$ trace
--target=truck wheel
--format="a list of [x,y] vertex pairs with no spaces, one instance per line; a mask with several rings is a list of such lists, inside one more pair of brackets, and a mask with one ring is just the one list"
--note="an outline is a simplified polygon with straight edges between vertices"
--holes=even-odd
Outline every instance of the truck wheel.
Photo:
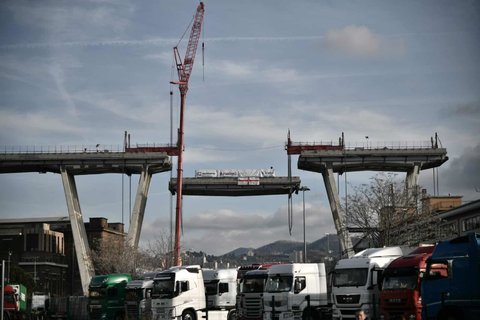
[[227,320],[236,320],[237,318],[236,310],[234,309],[232,310],[230,310],[227,317]]
[[195,314],[190,310],[187,310],[183,312],[182,316],[182,320],[196,320]]

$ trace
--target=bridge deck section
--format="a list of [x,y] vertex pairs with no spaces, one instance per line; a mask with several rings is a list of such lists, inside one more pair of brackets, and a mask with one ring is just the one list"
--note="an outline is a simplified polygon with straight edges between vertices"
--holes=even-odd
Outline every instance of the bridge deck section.
[[391,149],[387,148],[375,149],[367,149],[359,148],[354,150],[331,150],[303,151],[298,159],[298,168],[303,170],[317,172],[324,172],[328,166],[335,172],[370,171],[381,171],[404,172],[411,170],[414,166],[419,165],[421,170],[430,169],[441,165],[448,160],[446,148],[403,149]]
[[[208,196],[255,196],[288,194],[299,189],[301,181],[299,177],[261,177],[252,179],[254,183],[239,180],[237,177],[218,177],[204,178],[183,178],[183,186],[182,193],[185,195]],[[177,178],[172,178],[169,184],[169,189],[172,194],[175,194],[177,187]]]
[[98,174],[107,173],[139,174],[147,167],[150,174],[153,174],[171,170],[171,162],[169,156],[163,152],[136,153],[120,152],[88,152],[80,153],[76,152],[74,153],[10,153],[0,154],[0,173],[38,172],[43,173],[49,172],[56,173],[60,173],[60,168],[63,167],[70,173],[74,175]]

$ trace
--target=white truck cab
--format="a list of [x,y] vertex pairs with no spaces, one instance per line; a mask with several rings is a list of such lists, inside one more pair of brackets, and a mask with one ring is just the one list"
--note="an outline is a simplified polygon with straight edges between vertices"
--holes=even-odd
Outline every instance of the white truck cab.
[[268,279],[265,287],[264,300],[264,320],[320,319],[327,313],[329,308],[327,298],[327,283],[325,267],[324,263],[294,263],[292,264],[285,264],[273,265],[268,271]]
[[208,310],[228,310],[228,319],[235,317],[235,310],[237,287],[237,269],[229,268],[231,269],[204,269],[203,272],[205,291],[207,298],[207,306]]
[[174,267],[157,274],[154,279],[152,294],[152,315],[154,320],[170,320],[174,319],[183,320],[199,320],[202,316],[202,311],[206,306],[205,291],[203,277],[203,273],[199,265],[192,266]]
[[381,278],[383,270],[387,267],[390,262],[403,255],[403,251],[401,247],[387,247],[383,248],[372,248],[366,249],[356,254],[352,257],[348,259],[342,259],[338,261],[333,272],[332,285],[333,319],[355,319],[355,312],[361,309],[367,313],[369,319],[374,319],[378,318],[379,312],[379,302],[381,286]]

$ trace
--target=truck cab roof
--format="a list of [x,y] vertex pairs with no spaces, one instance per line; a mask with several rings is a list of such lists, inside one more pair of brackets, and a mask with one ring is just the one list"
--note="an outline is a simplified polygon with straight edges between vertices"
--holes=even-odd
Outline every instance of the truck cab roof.
[[222,280],[230,280],[235,281],[237,278],[237,269],[204,269],[203,271],[203,275],[204,281]]

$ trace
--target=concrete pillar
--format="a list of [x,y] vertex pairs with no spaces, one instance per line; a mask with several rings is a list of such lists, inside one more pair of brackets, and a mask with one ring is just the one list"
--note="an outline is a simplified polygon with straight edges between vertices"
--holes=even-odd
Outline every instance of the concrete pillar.
[[63,166],[60,169],[66,198],[67,206],[71,224],[74,243],[83,291],[84,295],[88,295],[88,287],[91,279],[94,274],[94,270],[87,236],[83,220],[76,186],[74,176],[68,172]]
[[130,224],[127,236],[127,240],[128,244],[132,246],[136,250],[138,247],[139,240],[142,226],[148,194],[148,192],[151,180],[152,174],[148,172],[148,167],[145,167],[142,171],[139,180],[135,201]]
[[326,168],[322,173],[323,178],[332,213],[334,222],[340,242],[342,252],[342,256],[349,257],[353,256],[354,254],[353,246],[350,237],[349,233],[346,226],[346,218],[345,214],[341,208],[336,185],[335,181],[335,177],[332,168]]
[[414,166],[410,169],[407,172],[405,186],[409,192],[414,189],[414,187],[418,185],[418,181],[420,170],[421,164],[419,163],[414,163]]

